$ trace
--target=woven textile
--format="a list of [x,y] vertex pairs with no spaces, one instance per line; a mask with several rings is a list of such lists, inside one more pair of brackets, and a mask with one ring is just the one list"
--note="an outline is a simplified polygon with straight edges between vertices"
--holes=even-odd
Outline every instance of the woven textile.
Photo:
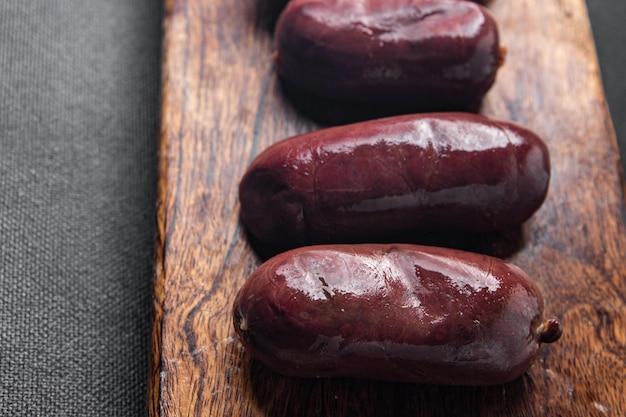
[[145,413],[150,324],[151,276],[153,246],[158,122],[162,4],[153,0],[1,0],[0,5],[0,416],[137,416]]
[[626,82],[623,74],[626,67],[626,28],[624,24],[626,20],[626,0],[586,0],[590,20],[596,43],[596,48],[600,64],[606,99],[610,109],[620,149],[622,166],[626,173]]

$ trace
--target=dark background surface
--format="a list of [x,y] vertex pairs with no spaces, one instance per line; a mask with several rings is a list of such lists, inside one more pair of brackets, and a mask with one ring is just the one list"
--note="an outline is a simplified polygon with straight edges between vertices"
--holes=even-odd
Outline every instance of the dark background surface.
[[623,171],[626,164],[626,0],[586,0],[602,74],[602,78],[606,97],[610,110],[620,149]]
[[[156,186],[162,6],[158,0],[1,0],[0,5],[0,416],[135,416],[144,414],[149,346],[152,260]],[[626,63],[626,2],[622,0],[587,0],[607,97],[622,152],[626,155],[626,83],[622,74]]]

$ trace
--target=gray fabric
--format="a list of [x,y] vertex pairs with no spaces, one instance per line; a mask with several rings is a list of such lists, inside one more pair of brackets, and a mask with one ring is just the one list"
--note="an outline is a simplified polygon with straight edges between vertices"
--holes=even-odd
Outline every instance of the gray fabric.
[[611,112],[621,154],[622,166],[626,168],[626,80],[625,76],[626,60],[626,0],[587,0],[588,11],[596,43],[596,47],[600,63],[605,94]]
[[1,0],[0,13],[0,416],[136,416],[145,413],[150,323],[151,278],[155,211],[157,130],[162,8],[159,0]]
[[[0,0],[0,416],[135,416],[144,414],[150,327],[151,272],[154,226],[158,101],[162,13],[160,0]],[[593,23],[602,64],[609,101],[621,142],[625,139],[624,68],[626,36],[623,0],[589,0]]]

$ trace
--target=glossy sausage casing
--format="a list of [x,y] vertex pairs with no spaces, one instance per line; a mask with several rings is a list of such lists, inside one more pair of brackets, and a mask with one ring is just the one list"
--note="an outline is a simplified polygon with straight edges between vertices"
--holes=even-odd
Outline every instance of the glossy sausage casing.
[[500,384],[521,376],[535,360],[541,342],[553,342],[561,335],[559,320],[542,321],[543,300],[537,286],[518,268],[499,259],[468,252],[426,246],[365,244],[361,245],[325,245],[300,248],[280,254],[261,265],[248,279],[239,292],[234,305],[234,327],[249,354],[278,373],[301,377],[324,377],[339,376],[433,384],[472,385]]
[[242,218],[249,231],[261,241],[281,247],[293,247],[316,243],[346,243],[385,237],[408,231],[489,232],[514,228],[531,216],[544,201],[549,184],[550,168],[548,151],[543,141],[532,132],[516,124],[467,113],[436,113],[401,116],[324,129],[283,140],[267,148],[252,162],[240,183],[239,192]]
[[291,0],[281,14],[276,27],[276,69],[283,79],[309,94],[343,102],[415,106],[423,111],[463,109],[478,102],[494,83],[497,71],[503,59],[496,22],[488,10],[476,3],[454,0]]

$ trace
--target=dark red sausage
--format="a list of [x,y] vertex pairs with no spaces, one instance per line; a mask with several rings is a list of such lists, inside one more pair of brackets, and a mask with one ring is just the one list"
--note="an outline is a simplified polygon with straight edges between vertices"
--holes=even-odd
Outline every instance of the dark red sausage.
[[466,385],[483,385],[504,383],[522,375],[536,358],[541,341],[548,343],[559,339],[562,325],[555,319],[544,321],[542,317],[543,301],[538,288],[520,269],[499,259],[463,251],[412,245],[377,245],[334,245],[300,248],[278,255],[260,266],[242,287],[234,303],[234,327],[249,354],[278,373],[301,377],[322,377],[341,376],[435,384]]
[[291,0],[283,11],[277,24],[275,34],[277,56],[276,69],[286,82],[312,95],[343,102],[415,107],[423,111],[465,109],[479,101],[495,81],[497,71],[503,59],[496,22],[488,10],[474,3],[455,0]]
[[242,218],[249,231],[261,241],[281,247],[291,247],[317,243],[343,243],[391,237],[401,232],[413,231],[489,232],[511,229],[528,219],[544,201],[549,184],[550,168],[548,151],[543,141],[532,132],[515,124],[466,113],[442,113],[402,116],[325,129],[283,140],[269,147],[254,160],[241,180],[239,191]]
[[[276,19],[280,13],[289,1],[290,0],[258,0],[259,6],[260,11],[272,11],[271,15],[275,15]],[[486,0],[470,0],[477,3],[484,4],[486,3]],[[467,1],[465,0],[459,0],[462,1]]]

